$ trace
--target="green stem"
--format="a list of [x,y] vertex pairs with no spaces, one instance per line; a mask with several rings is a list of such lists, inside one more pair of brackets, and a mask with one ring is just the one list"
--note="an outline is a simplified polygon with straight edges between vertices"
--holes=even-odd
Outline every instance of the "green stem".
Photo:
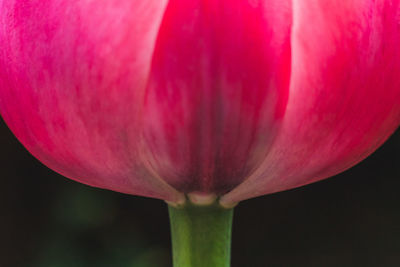
[[233,215],[233,209],[225,209],[215,204],[208,206],[196,206],[192,204],[187,204],[183,207],[176,208],[169,205],[169,210],[171,227],[173,258],[173,267],[230,267],[231,232]]

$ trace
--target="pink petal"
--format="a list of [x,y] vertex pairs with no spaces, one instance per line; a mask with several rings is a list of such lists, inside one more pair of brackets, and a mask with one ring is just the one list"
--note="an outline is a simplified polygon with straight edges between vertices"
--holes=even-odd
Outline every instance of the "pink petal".
[[169,183],[183,192],[199,191],[219,193],[228,191],[244,180],[263,160],[281,124],[283,112],[286,106],[290,72],[290,39],[291,9],[289,1],[235,0],[218,1],[198,0],[171,0],[168,5],[156,44],[147,95],[145,111],[145,139],[149,165]]
[[0,110],[6,122],[18,138],[34,155],[51,168],[66,176],[84,183],[127,193],[162,198],[172,201],[176,201],[182,196],[159,178],[149,173],[139,159],[138,142],[140,135],[140,114],[155,41],[167,0],[107,0],[85,1],[51,0],[14,1],[9,0],[0,2],[0,103]]
[[294,23],[292,33],[292,74],[288,105],[283,125],[269,155],[258,170],[246,181],[223,198],[222,202],[226,204],[261,195],[292,188],[334,175],[352,166],[366,157],[385,141],[400,123],[400,29],[399,25],[400,11],[400,1],[368,0],[340,1],[322,0],[294,0]]

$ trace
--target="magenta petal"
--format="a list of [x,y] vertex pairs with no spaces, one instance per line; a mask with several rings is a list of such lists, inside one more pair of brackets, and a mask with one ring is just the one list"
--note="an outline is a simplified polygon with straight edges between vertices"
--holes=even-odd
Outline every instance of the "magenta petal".
[[132,194],[157,197],[177,202],[181,195],[163,181],[148,172],[141,162],[138,147],[140,135],[140,115],[154,44],[167,0],[151,0],[143,1],[121,0],[73,1],[63,0],[48,0],[16,1],[9,0],[0,2],[0,110],[6,122],[18,138],[28,149],[34,155],[49,167],[66,176],[87,184]]
[[173,186],[184,192],[198,191],[220,193],[228,191],[244,180],[263,160],[279,128],[287,101],[290,70],[290,38],[291,10],[288,1],[254,1],[232,0],[228,1],[184,0],[171,0],[168,5],[156,44],[148,87],[144,117],[145,140],[148,151],[149,165]]
[[359,0],[345,1],[315,0],[247,0],[191,0],[108,0],[86,1],[50,0],[8,0],[0,2],[0,112],[16,136],[34,155],[51,168],[66,176],[84,183],[126,193],[154,197],[176,202],[182,199],[184,193],[196,192],[223,195],[222,202],[227,205],[245,199],[295,187],[331,176],[352,166],[374,151],[400,125],[400,6],[398,0]]
[[270,153],[261,167],[246,181],[224,197],[223,202],[229,203],[302,185],[334,175],[352,166],[367,156],[386,140],[400,123],[400,29],[399,25],[400,9],[399,1],[342,1],[318,0],[294,0],[294,22],[292,36],[292,73],[289,100],[283,126],[280,131]]

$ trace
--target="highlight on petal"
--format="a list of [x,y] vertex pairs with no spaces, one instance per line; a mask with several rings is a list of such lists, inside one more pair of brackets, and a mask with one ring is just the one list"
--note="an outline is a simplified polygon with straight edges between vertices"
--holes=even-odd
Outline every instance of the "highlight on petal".
[[292,61],[291,83],[287,110],[284,116],[284,122],[272,147],[271,151],[259,169],[248,179],[234,190],[223,197],[222,202],[226,204],[261,195],[292,188],[334,175],[354,165],[366,157],[384,142],[400,123],[400,36],[399,20],[400,16],[400,1],[368,0],[335,1],[325,0],[293,0]]
[[290,71],[290,40],[291,12],[290,1],[236,0],[209,1],[205,0],[170,0],[157,38],[146,97],[144,116],[144,147],[149,166],[170,184],[186,193],[194,191],[221,193],[228,191],[244,180],[263,160],[280,126],[287,101]]
[[0,2],[0,110],[6,122],[17,137],[32,154],[51,168],[68,177],[87,184],[132,194],[157,197],[175,202],[182,196],[163,181],[148,172],[140,161],[138,146],[140,135],[140,117],[145,89],[155,42],[167,0],[103,0],[91,1],[43,0],[21,1],[9,0]]

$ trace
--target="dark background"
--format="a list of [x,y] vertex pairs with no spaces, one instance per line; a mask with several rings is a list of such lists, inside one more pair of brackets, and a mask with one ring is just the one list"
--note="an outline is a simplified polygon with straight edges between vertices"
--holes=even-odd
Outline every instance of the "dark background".
[[[83,266],[110,267],[171,267],[169,225],[166,206],[163,201],[126,195],[89,187],[64,178],[41,164],[26,151],[13,136],[2,121],[0,121],[0,135],[2,183],[0,187],[0,266],[77,267]],[[333,178],[303,187],[242,202],[235,210],[232,256],[232,267],[297,266],[400,266],[400,197],[398,193],[400,182],[400,133],[398,130],[384,146],[360,164]]]

